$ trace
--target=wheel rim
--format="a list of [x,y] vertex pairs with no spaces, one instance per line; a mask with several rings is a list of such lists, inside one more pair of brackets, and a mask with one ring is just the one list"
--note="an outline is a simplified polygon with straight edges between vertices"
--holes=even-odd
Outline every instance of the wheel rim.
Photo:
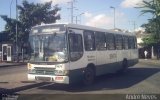
[[90,70],[92,69],[90,69],[86,71],[84,77],[84,83],[87,85],[92,84],[94,79],[94,75],[92,71]]
[[91,72],[87,72],[85,76],[85,79],[88,81],[92,81],[93,80],[93,76]]

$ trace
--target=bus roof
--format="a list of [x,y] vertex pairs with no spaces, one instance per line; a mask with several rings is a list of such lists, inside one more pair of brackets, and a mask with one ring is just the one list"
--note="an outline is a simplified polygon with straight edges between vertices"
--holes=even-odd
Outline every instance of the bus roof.
[[66,27],[78,29],[88,30],[95,31],[104,32],[116,34],[127,35],[131,36],[135,36],[135,34],[130,32],[125,32],[117,31],[106,29],[100,28],[89,26],[82,25],[69,23],[55,23],[51,24],[45,24],[39,25],[32,27],[34,28],[42,26],[46,26],[57,25],[62,25],[63,27],[63,24],[65,28]]

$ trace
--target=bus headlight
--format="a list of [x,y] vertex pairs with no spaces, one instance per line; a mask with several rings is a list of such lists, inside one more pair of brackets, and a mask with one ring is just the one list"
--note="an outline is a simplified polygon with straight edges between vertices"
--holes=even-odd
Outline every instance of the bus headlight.
[[55,75],[63,75],[61,76],[65,75],[68,75],[69,73],[69,71],[67,70],[55,70]]
[[28,69],[28,73],[32,74],[36,73],[35,69]]
[[27,64],[28,69],[33,69],[34,67],[34,65],[30,63]]

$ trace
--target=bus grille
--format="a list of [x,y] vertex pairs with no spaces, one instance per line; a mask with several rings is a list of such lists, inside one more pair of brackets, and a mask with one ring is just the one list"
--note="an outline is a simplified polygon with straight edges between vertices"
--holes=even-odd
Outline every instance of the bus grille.
[[42,75],[54,75],[54,70],[56,69],[52,68],[42,68],[36,67],[35,70],[35,74]]

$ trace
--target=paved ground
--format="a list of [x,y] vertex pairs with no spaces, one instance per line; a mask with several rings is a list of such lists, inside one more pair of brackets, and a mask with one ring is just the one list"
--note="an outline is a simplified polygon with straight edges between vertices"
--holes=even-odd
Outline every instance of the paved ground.
[[0,62],[0,67],[8,67],[15,66],[26,65],[28,63],[24,62],[18,62],[20,63],[12,62]]
[[[12,62],[0,62],[0,67],[5,67],[16,66],[23,65],[27,65],[27,61],[23,62],[18,62],[20,63]],[[143,64],[153,65],[157,66],[155,65],[160,66],[160,60],[144,59],[139,59],[139,62]]]
[[151,65],[160,66],[160,60],[156,60],[148,59],[139,59],[139,62],[143,64]]
[[160,93],[160,86],[159,88],[160,82],[160,67],[150,66],[143,65],[139,64],[138,64],[134,67],[129,69],[127,73],[123,75],[106,75],[98,77],[95,84],[93,86],[85,87],[78,86],[74,87],[69,87],[66,85],[48,84],[47,84],[30,89],[18,92],[23,94],[28,93],[36,94],[38,93],[43,94],[44,92],[48,94],[60,94],[64,93],[83,94],[107,94],[105,93],[114,94],[137,94],[144,94]]
[[160,66],[153,66],[140,63],[129,69],[127,73],[122,75],[107,75],[101,76],[96,79],[96,83],[94,85],[86,87],[82,87],[81,85],[77,86],[71,87],[67,85],[61,85],[50,83],[39,83],[31,82],[27,81],[27,67],[25,66],[17,66],[0,68],[0,93],[9,93],[28,94],[67,94],[65,93],[74,94],[160,94]]

